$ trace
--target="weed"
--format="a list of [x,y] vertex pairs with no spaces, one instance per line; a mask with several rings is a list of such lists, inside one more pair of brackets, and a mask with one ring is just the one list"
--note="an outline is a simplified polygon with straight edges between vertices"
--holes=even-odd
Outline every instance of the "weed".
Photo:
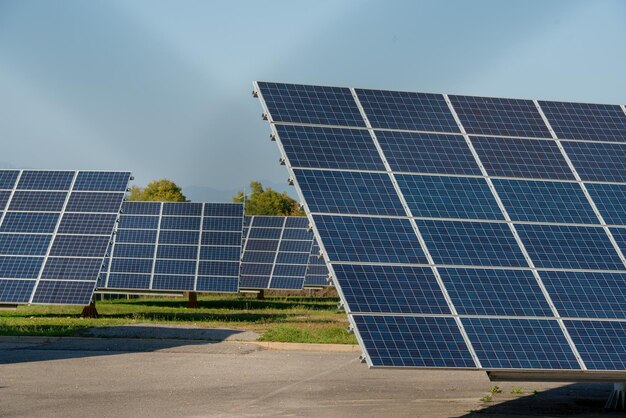
[[499,386],[493,386],[490,388],[490,392],[493,394],[501,393],[502,391]]
[[480,399],[481,402],[485,402],[485,403],[494,401],[492,395],[486,395]]
[[523,389],[520,387],[512,387],[511,392],[511,394],[521,394],[523,393]]

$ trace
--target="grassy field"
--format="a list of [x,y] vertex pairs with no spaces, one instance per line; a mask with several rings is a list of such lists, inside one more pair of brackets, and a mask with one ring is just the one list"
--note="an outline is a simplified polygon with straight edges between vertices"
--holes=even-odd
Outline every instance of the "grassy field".
[[80,318],[82,307],[72,306],[22,306],[15,310],[0,311],[0,335],[10,335],[65,336],[76,335],[86,328],[139,323],[168,324],[186,324],[204,327],[216,327],[255,331],[261,334],[260,340],[287,342],[356,344],[355,337],[346,331],[348,324],[345,313],[337,310],[338,299],[332,298],[270,296],[263,300],[257,300],[250,296],[200,296],[198,309],[185,308],[186,300],[179,298],[153,298],[121,299],[97,302],[97,308],[100,316],[97,320]]

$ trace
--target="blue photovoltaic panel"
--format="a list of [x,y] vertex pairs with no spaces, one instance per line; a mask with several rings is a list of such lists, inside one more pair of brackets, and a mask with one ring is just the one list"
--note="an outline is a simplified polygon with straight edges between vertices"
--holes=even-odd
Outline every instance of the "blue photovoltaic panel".
[[374,366],[395,367],[437,367],[474,368],[475,364],[458,328],[453,318],[445,317],[380,316],[379,316],[354,315],[353,318],[368,354],[372,359]]
[[507,224],[503,223],[469,222],[423,220],[416,221],[436,264],[448,265],[503,266],[518,267],[527,266],[525,259],[514,238]]
[[615,144],[591,142],[581,142],[563,141],[562,143],[565,150],[572,163],[583,181],[614,182],[626,182],[626,153],[626,144]]
[[397,263],[408,263],[423,264],[427,263],[426,258],[412,227],[408,220],[389,218],[373,218],[342,216],[313,216],[330,261]]
[[479,269],[457,268],[440,268],[439,272],[446,288],[459,314],[466,315],[534,316],[553,316],[548,303],[531,271],[523,270]]
[[314,238],[313,234],[308,231],[308,220],[304,217],[266,216],[247,216],[244,240],[240,287],[246,289],[281,289],[300,290],[304,287],[304,283]]
[[524,137],[551,138],[550,133],[534,103],[530,100],[464,96],[450,95],[450,100],[466,132],[472,134],[503,136]]
[[504,216],[498,206],[496,201],[485,180],[480,178],[432,176],[397,175],[396,178],[413,216],[418,217],[447,218],[478,219],[504,220]]
[[111,256],[110,263],[105,265],[101,273],[104,283],[98,288],[124,290],[192,291],[213,292],[238,292],[239,274],[243,220],[243,205],[227,203],[192,203],[126,202],[122,208],[122,214],[113,245],[110,250]]
[[3,198],[0,207],[0,303],[68,304],[85,305],[91,301],[92,295],[130,177],[130,172],[105,172],[21,170],[0,170],[0,194]]
[[578,183],[516,180],[494,179],[493,183],[510,217],[514,221],[594,224],[598,225],[599,221],[583,191]]
[[394,188],[388,173],[374,173],[310,170],[296,170],[299,181],[299,185],[309,206],[310,212],[341,213],[353,213],[375,215],[401,216],[406,213]]
[[600,213],[607,224],[611,224],[626,225],[626,184],[621,185],[611,184],[602,184],[594,183],[592,184],[587,184],[586,187]]
[[550,140],[534,140],[510,138],[473,137],[472,142],[489,176],[541,179],[576,180],[566,161],[555,142]]
[[463,136],[459,135],[447,135],[424,133],[381,131],[376,131],[376,137],[387,159],[392,170],[400,172],[419,172],[437,174],[453,174],[480,175],[481,172]]
[[584,362],[590,370],[608,370],[623,371],[626,367],[626,322],[604,321],[573,321],[566,320],[565,324]]
[[334,125],[347,126],[365,126],[364,122],[349,89],[333,87],[322,87],[305,85],[272,83],[268,82],[258,82],[263,88],[263,98],[272,116],[274,122],[288,122],[306,124]]
[[541,268],[550,268],[608,270],[624,270],[625,268],[604,230],[598,227],[543,225],[531,225],[525,224],[516,226],[519,235],[536,267]]
[[370,90],[356,89],[361,104],[373,128],[421,131],[429,131],[461,133],[443,96],[439,94],[415,93],[392,91]]
[[575,356],[556,320],[485,318],[463,318],[462,322],[479,359],[485,369],[580,369]]
[[[361,265],[343,264],[334,265],[334,272],[343,285],[342,291],[353,312],[368,313],[382,313],[386,312],[403,313],[451,314],[449,309],[431,268],[425,267]],[[372,298],[371,294],[376,294],[376,298]]]
[[626,142],[626,115],[618,105],[590,104],[541,101],[540,105],[550,124],[559,139],[572,139]]
[[384,171],[384,167],[371,136],[367,130],[332,128],[318,128],[305,126],[279,125],[276,130],[280,136],[283,146],[288,154],[293,156],[289,163],[294,167],[340,169],[375,170]]
[[613,318],[617,319],[626,317],[626,273],[577,272],[573,271],[546,271],[541,273],[542,280],[555,305],[562,316],[578,318]]
[[[331,132],[328,127],[285,125],[272,114],[271,107],[263,102],[285,162],[304,206],[369,366],[479,368],[483,370],[540,371],[559,375],[559,371],[616,370],[626,373],[626,321],[626,267],[622,261],[626,248],[626,149],[625,113],[617,106],[540,102],[542,110],[533,101],[455,96],[444,106],[445,96],[355,89],[351,92],[361,105],[360,111],[369,131],[359,122],[344,124],[341,132]],[[560,141],[554,140],[541,111],[552,125]],[[257,245],[258,258],[273,248]],[[263,86],[255,86],[264,100]],[[609,235],[602,221],[610,227]]]

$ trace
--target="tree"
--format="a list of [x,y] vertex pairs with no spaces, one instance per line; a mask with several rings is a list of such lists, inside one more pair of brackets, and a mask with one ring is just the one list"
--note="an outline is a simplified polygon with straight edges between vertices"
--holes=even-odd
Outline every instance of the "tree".
[[156,180],[148,184],[144,189],[137,186],[132,186],[127,200],[134,201],[153,201],[176,202],[183,202],[187,201],[186,196],[182,193],[182,189],[172,181],[168,179],[163,179],[159,180]]
[[305,216],[300,208],[297,201],[290,197],[285,192],[280,193],[268,187],[264,189],[260,181],[252,181],[250,184],[250,193],[246,194],[240,190],[233,199],[234,203],[244,202],[246,215],[292,216]]

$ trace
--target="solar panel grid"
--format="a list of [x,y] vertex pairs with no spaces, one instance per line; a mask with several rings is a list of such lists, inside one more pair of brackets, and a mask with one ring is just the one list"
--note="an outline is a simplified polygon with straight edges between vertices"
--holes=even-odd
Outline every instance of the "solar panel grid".
[[303,289],[313,241],[313,236],[308,230],[308,222],[306,218],[302,217],[268,216],[246,216],[246,232],[243,251],[240,286],[241,288],[258,290],[265,289],[282,289],[299,290]]
[[106,252],[130,177],[130,172],[108,172],[29,170],[2,170],[0,176],[0,188],[4,188],[2,212],[0,219],[0,276],[1,290],[0,303],[71,304],[87,305],[91,299],[101,265]]
[[[349,166],[328,167],[326,152],[338,150],[335,143],[311,152],[304,167],[314,170],[298,170],[301,150],[283,146],[281,121],[273,118],[273,111],[260,84],[259,94],[276,137],[332,271],[348,313],[370,366],[431,367],[477,367],[446,359],[439,363],[425,350],[399,352],[397,346],[427,342],[432,349],[442,338],[426,338],[418,332],[398,332],[382,332],[379,326],[408,321],[449,321],[459,332],[461,358],[470,358],[474,349],[484,369],[527,369],[558,370],[584,369],[588,356],[578,361],[570,322],[544,318],[573,315],[583,318],[624,318],[618,301],[620,292],[609,293],[619,282],[619,274],[606,271],[623,271],[626,267],[569,166],[567,156],[584,181],[592,200],[609,225],[613,222],[623,226],[619,187],[605,182],[624,182],[623,145],[601,143],[597,140],[619,141],[623,115],[615,112],[616,107],[568,106],[568,117],[580,117],[582,123],[575,125],[576,141],[562,141],[564,156],[543,120],[540,106],[528,100],[477,98],[450,96],[450,110],[454,109],[468,137],[451,135],[443,129],[438,133],[385,131],[374,128],[429,130],[418,126],[433,115],[406,98],[421,95],[374,92],[365,99],[358,89],[351,92],[370,123],[371,143],[364,137],[357,152],[379,144],[379,156],[394,172],[387,181],[381,168],[362,168],[362,156],[343,149],[332,157],[351,161]],[[426,268],[425,257],[406,258],[407,242],[418,241],[407,218],[409,213],[420,218],[415,221],[426,245],[407,245],[422,252],[427,249],[439,267],[432,271],[440,275],[450,301],[462,319],[461,327],[450,317],[433,319],[422,313],[393,316],[415,282],[425,283],[414,270],[403,283],[390,273],[394,268]],[[395,196],[398,192],[410,211],[391,219],[367,206],[383,196]],[[362,191],[344,179],[358,176],[360,170],[376,171],[375,187]],[[483,175],[468,146],[472,144],[494,186],[493,192],[480,187]],[[515,224],[509,228],[502,220],[503,212],[492,203],[495,196]],[[610,228],[616,242],[625,250],[621,228]],[[324,168],[348,170],[328,181]],[[354,269],[378,269],[375,274],[357,275]],[[435,116],[442,127],[453,113]],[[575,290],[562,290],[573,280],[571,274],[576,272]],[[478,347],[478,335],[489,335],[486,345]],[[427,308],[429,303],[413,300],[414,309]],[[548,120],[556,125],[554,112],[543,110]],[[612,362],[616,370],[624,370],[624,363]],[[614,337],[626,341],[624,329]],[[380,291],[387,285],[393,290],[389,295]],[[533,264],[540,268],[534,274],[531,269]],[[287,141],[299,141],[294,134]],[[366,158],[376,162],[376,154]]]
[[539,101],[541,108],[548,119],[558,138],[564,139],[596,140],[601,141],[626,142],[626,115],[618,105],[610,105],[575,103]]
[[126,202],[110,253],[110,261],[102,270],[101,275],[105,277],[102,289],[181,291],[237,292],[239,288],[239,274],[243,221],[243,204],[145,202]]

